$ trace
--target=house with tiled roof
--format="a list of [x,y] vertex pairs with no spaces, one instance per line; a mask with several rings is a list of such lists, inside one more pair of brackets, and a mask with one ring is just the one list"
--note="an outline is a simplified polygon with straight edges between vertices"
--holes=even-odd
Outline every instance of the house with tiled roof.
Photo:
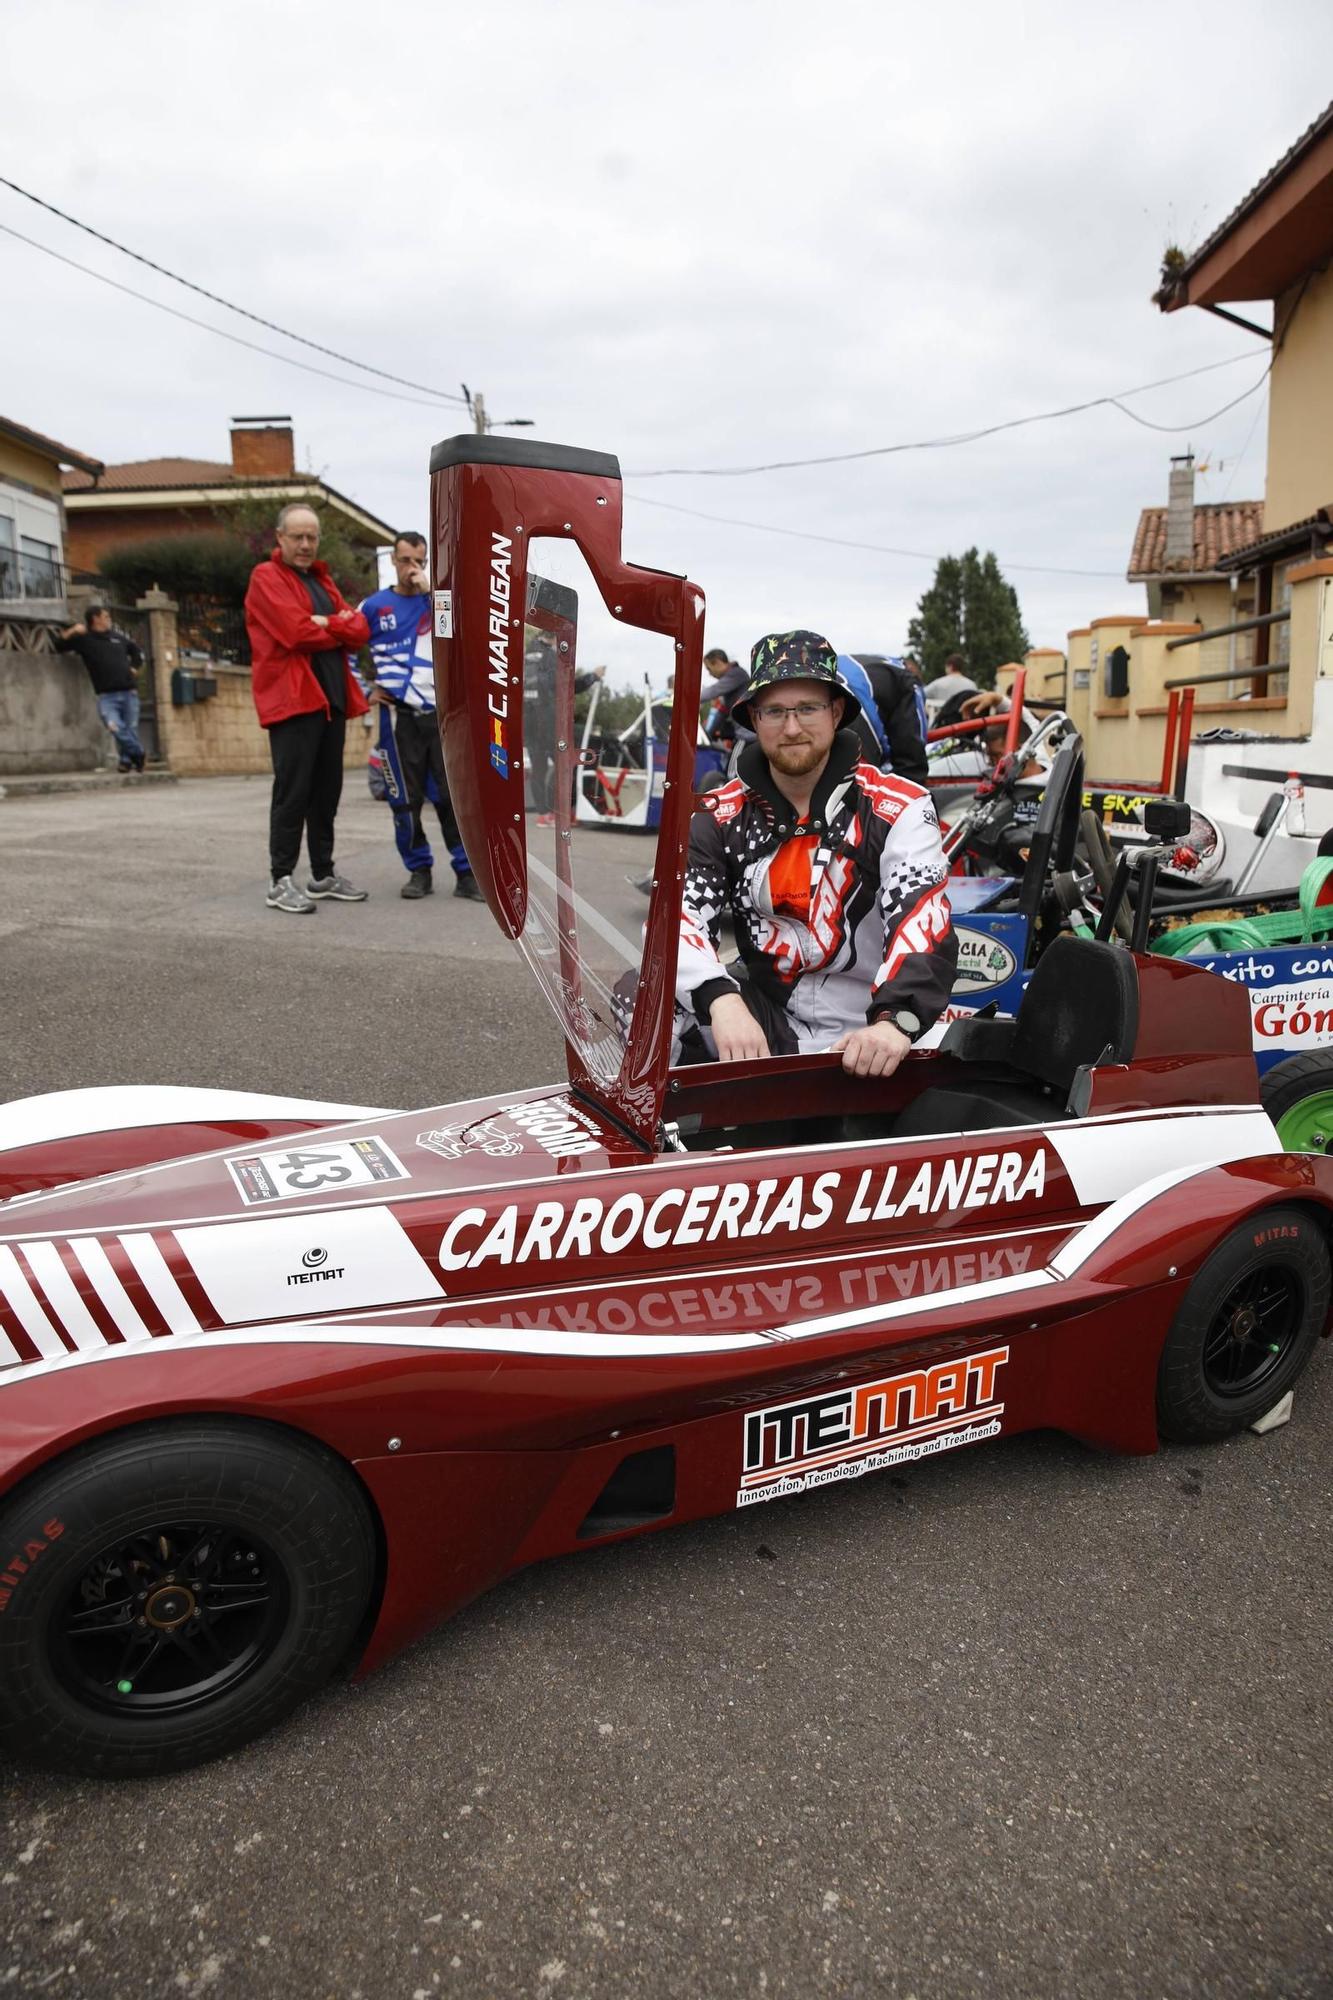
[[[1206,630],[1232,625],[1253,612],[1253,583],[1221,565],[1232,552],[1250,543],[1262,529],[1263,503],[1257,499],[1195,503],[1195,461],[1189,453],[1171,459],[1168,504],[1142,509],[1127,570],[1127,581],[1145,585],[1148,618],[1199,623]],[[1239,671],[1247,671],[1253,656],[1252,638],[1239,634],[1242,643],[1208,651],[1208,667],[1232,665]]]
[[[1333,107],[1331,103],[1193,254],[1169,253],[1155,301],[1166,313],[1193,306],[1242,327],[1270,348],[1267,459],[1263,518],[1250,536],[1218,556],[1218,567],[1251,596],[1256,620],[1255,666],[1290,664],[1292,578],[1333,556]],[[1253,316],[1255,301],[1268,306],[1267,323]]]
[[62,490],[62,467],[83,478],[94,479],[105,470],[99,461],[15,420],[0,416],[0,609],[8,620],[47,621],[65,618],[67,570],[66,519]]
[[95,576],[105,553],[126,543],[164,535],[189,534],[216,526],[230,505],[259,498],[272,503],[274,514],[286,503],[305,500],[339,517],[351,539],[372,550],[392,541],[394,529],[317,475],[297,470],[294,437],[290,417],[233,418],[230,434],[231,457],[226,461],[167,456],[67,471],[62,484],[69,523],[70,565],[77,571]]

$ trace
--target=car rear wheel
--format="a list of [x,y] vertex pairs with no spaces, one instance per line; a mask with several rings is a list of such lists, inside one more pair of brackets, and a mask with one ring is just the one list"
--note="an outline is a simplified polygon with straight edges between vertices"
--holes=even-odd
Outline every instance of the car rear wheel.
[[17,1491],[0,1513],[0,1746],[60,1769],[103,1776],[138,1776],[186,1768],[239,1746],[270,1727],[327,1678],[348,1648],[369,1601],[376,1549],[369,1508],[348,1468],[313,1442],[238,1423],[184,1422],[141,1427],[75,1453]]
[[1326,1153],[1333,1149],[1333,1051],[1317,1050],[1284,1060],[1267,1071],[1261,1081],[1261,1100],[1276,1128],[1285,1151]]
[[1274,1408],[1301,1373],[1327,1320],[1330,1297],[1330,1257],[1322,1229],[1302,1210],[1291,1207],[1261,1211],[1234,1230],[1206,1261],[1190,1285],[1168,1335],[1159,1364],[1157,1399],[1158,1429],[1164,1439],[1204,1443],[1240,1431]]

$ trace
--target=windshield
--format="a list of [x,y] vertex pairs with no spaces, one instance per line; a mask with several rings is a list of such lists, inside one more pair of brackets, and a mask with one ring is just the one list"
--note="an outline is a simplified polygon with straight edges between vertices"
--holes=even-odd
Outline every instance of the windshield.
[[[644,798],[645,659],[658,658],[664,698],[674,650],[664,638],[617,626],[576,546],[560,539],[534,537],[529,554],[523,654],[524,830],[529,898],[517,944],[590,1076],[608,1085],[620,1075],[641,958],[643,903],[625,877],[628,872],[653,875],[657,834],[646,829],[634,835],[613,832],[625,812],[590,807],[589,784],[617,806],[616,775],[633,788],[635,804]],[[622,750],[614,717],[625,713],[629,739]],[[605,725],[588,731],[589,708]]]

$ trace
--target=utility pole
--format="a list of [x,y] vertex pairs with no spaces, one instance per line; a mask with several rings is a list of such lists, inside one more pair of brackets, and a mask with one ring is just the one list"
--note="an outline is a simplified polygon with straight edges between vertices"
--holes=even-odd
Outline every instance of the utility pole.
[[532,427],[535,422],[531,419],[502,420],[498,423],[489,417],[486,411],[484,396],[481,392],[471,392],[465,382],[462,386],[463,396],[473,421],[475,434],[484,435],[494,428]]

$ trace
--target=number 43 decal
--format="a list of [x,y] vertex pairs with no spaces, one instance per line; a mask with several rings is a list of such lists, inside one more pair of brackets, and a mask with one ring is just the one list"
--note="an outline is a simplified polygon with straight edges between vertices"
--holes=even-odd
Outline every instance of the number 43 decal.
[[390,1147],[378,1136],[229,1158],[226,1166],[246,1206],[270,1203],[316,1193],[410,1178],[406,1170]]

